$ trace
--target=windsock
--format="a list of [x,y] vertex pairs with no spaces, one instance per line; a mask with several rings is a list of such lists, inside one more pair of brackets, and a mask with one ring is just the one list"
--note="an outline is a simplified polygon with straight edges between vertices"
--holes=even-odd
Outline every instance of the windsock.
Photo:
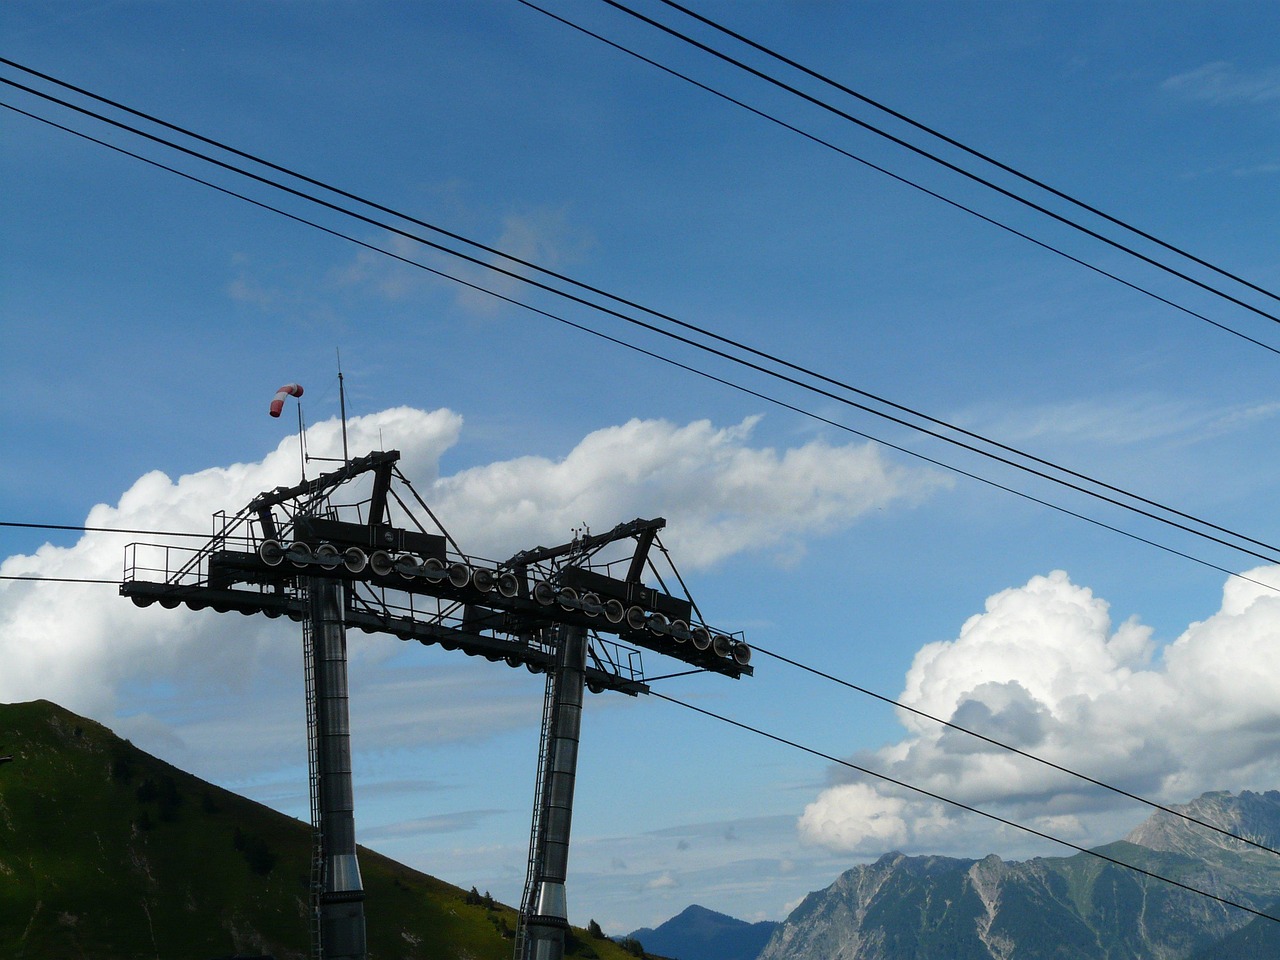
[[303,394],[303,387],[296,383],[291,383],[280,387],[270,405],[270,416],[278,419],[281,415],[286,396],[301,397]]

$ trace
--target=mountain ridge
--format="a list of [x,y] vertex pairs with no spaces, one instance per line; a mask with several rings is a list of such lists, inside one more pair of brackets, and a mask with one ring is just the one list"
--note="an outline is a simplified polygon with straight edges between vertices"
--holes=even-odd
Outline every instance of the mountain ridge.
[[[15,760],[0,767],[0,956],[16,960],[76,957],[110,960],[163,957],[167,960],[200,960],[237,955],[272,955],[278,960],[303,960],[311,954],[308,914],[311,847],[311,826],[195,777],[133,746],[102,725],[45,700],[0,705],[0,747]],[[370,956],[403,960],[509,960],[516,911],[361,847],[359,854],[365,889]],[[627,960],[624,948],[574,928],[566,956],[588,960]]]
[[[1280,960],[1280,919],[1280,859],[1273,851],[1280,846],[1280,791],[1251,792],[1210,791],[1185,804],[1155,812],[1122,839],[1096,848],[1095,852],[1008,862],[993,853],[981,858],[911,856],[895,851],[841,873],[829,886],[806,896],[756,953],[732,953],[714,937],[715,927],[698,923],[702,913],[713,915],[726,931],[747,923],[694,906],[655,928],[636,931],[633,936],[682,960],[1013,960],[1260,960]],[[1268,916],[1256,916],[1110,862],[1114,860],[1241,903]]]
[[[911,857],[895,852],[842,873],[830,887],[809,894],[776,931],[756,960],[1011,960],[1148,960],[1208,960],[1222,956],[1280,958],[1279,924],[1086,853],[1007,862],[992,854],[980,859]],[[1095,849],[1106,857],[1266,913],[1280,909],[1280,857],[1161,810],[1121,840]],[[1230,794],[1220,790],[1173,809],[1253,839],[1280,837],[1280,792]],[[1249,952],[1231,954],[1232,943],[1247,943]]]

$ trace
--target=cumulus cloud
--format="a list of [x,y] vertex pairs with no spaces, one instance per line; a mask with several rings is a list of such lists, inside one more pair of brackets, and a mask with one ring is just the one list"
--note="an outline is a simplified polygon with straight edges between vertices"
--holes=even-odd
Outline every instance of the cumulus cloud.
[[681,426],[659,420],[636,420],[589,434],[562,460],[528,457],[471,469],[441,480],[432,493],[442,512],[471,530],[480,546],[496,553],[513,543],[557,542],[585,520],[604,530],[618,520],[663,515],[670,521],[663,538],[684,568],[703,568],[744,550],[772,549],[777,557],[792,558],[808,538],[849,523],[866,512],[898,501],[915,502],[943,482],[937,475],[893,466],[872,446],[833,446],[817,441],[780,452],[748,445],[757,417],[732,427],[719,428],[704,420]]
[[859,783],[837,785],[823,792],[818,799],[807,807],[800,820],[801,833],[845,852],[874,853],[903,846],[908,840],[907,824],[903,816],[906,806],[905,800],[879,793],[871,786]]
[[[285,625],[262,618],[226,618],[153,608],[139,610],[99,584],[52,584],[0,580],[0,644],[7,666],[0,678],[0,700],[11,701],[42,697],[94,716],[110,715],[123,691],[135,694],[165,685],[186,684],[200,696],[246,694],[254,677],[283,664],[286,656],[291,673],[296,651],[281,639],[293,632]],[[283,442],[260,462],[210,468],[174,480],[156,470],[143,475],[113,505],[99,504],[90,509],[84,524],[89,527],[175,532],[211,530],[211,516],[217,509],[233,512],[264,490],[298,482],[299,461],[296,437]],[[126,537],[106,532],[87,532],[71,547],[42,546],[34,554],[9,557],[0,566],[5,576],[119,579],[128,539],[144,539],[169,546],[168,562],[174,569],[190,555],[192,539],[166,536]],[[352,442],[374,445],[381,433],[389,443],[411,442],[416,465],[433,468],[440,453],[456,440],[461,418],[445,410],[427,414],[402,408],[351,421]],[[330,421],[309,430],[313,451],[340,449],[340,427]],[[164,558],[164,553],[150,552],[138,556]]]
[[[1132,619],[1114,625],[1106,602],[1058,571],[996,594],[948,641],[929,644],[917,651],[899,699],[908,706],[1160,803],[1183,802],[1209,789],[1275,788],[1280,781],[1280,668],[1269,654],[1280,640],[1280,567],[1268,566],[1227,581],[1219,611],[1191,625],[1171,644],[1157,652],[1151,629]],[[998,813],[1065,839],[1111,840],[1118,808],[1133,809],[1116,796],[1063,773],[907,711],[899,711],[906,738],[857,758],[859,765],[948,798]],[[965,830],[955,829],[957,809],[879,781],[859,780],[832,785],[807,807],[798,824],[803,839],[834,849],[871,855],[895,848],[937,852],[977,843],[995,850],[1013,834],[969,819]]]
[[[890,465],[872,448],[814,443],[781,451],[751,446],[754,419],[723,429],[704,421],[685,425],[639,420],[593,432],[562,458],[524,457],[441,476],[440,458],[459,438],[463,421],[452,411],[395,408],[348,422],[350,449],[399,448],[402,469],[458,542],[479,556],[504,557],[534,544],[563,542],[584,521],[601,531],[632,517],[667,515],[672,535],[664,538],[685,568],[709,565],[741,551],[768,549],[793,555],[810,538],[853,521],[867,510],[924,496],[939,483],[933,475]],[[244,739],[251,714],[263,762],[274,753],[263,710],[275,703],[282,753],[295,747],[301,709],[296,628],[286,622],[205,611],[137,609],[104,585],[0,580],[1,701],[46,698],[113,724],[127,703],[133,736],[208,751]],[[378,685],[380,712],[361,718],[366,738],[383,746],[400,746],[415,738],[467,739],[526,722],[530,713],[519,691],[491,682],[483,710],[468,698],[470,662],[426,677],[387,661],[399,647],[359,633],[351,638],[352,663],[366,663],[352,681]],[[210,468],[175,479],[156,471],[142,475],[113,505],[98,504],[86,516],[86,526],[161,531],[208,531],[214,510],[236,511],[262,491],[298,482],[298,439],[292,436],[258,462]],[[70,547],[43,546],[32,554],[8,557],[0,566],[3,575],[118,580],[128,539],[167,543],[170,552],[138,554],[173,570],[200,540],[87,532]],[[341,425],[330,420],[307,429],[308,450],[316,456],[333,456],[342,450]],[[404,723],[405,703],[444,703],[438,723]]]

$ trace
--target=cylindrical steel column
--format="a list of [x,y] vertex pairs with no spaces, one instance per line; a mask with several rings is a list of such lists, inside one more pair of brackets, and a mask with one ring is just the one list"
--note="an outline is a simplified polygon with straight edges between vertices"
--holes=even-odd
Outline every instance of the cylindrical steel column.
[[587,638],[584,627],[561,626],[555,673],[554,712],[551,727],[547,776],[543,791],[541,819],[542,839],[539,850],[532,912],[527,921],[530,960],[562,960],[568,923],[565,888],[574,790],[584,690]]
[[351,759],[345,627],[342,616],[342,587],[335,581],[312,577],[308,586],[313,634],[313,670],[316,698],[318,794],[325,867],[324,885],[319,898],[321,943],[325,960],[366,960],[364,895],[356,853]]

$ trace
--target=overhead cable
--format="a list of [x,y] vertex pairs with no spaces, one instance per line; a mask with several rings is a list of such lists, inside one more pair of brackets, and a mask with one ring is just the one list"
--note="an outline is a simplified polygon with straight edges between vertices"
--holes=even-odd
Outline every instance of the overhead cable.
[[[0,105],[166,171],[323,232],[517,306],[576,329],[799,414],[933,465],[1123,536],[1238,579],[1269,589],[1275,589],[1271,585],[1220,565],[1032,495],[817,414],[763,393],[606,334],[553,313],[489,289],[289,212],[72,129],[6,104]],[[670,332],[657,330],[662,334],[683,343],[709,349]],[[656,329],[640,321],[630,320],[652,330]]]
[[[694,707],[688,704],[684,704],[674,698],[666,697],[661,694],[653,694],[663,699],[667,699],[674,703],[676,703],[694,710],[708,715],[716,718],[751,731],[775,740],[780,742],[787,743],[800,749],[818,756],[822,756],[837,763],[842,763],[847,766],[851,767],[869,775],[876,776],[881,776],[871,771],[864,770],[855,766],[844,761],[841,761],[835,758],[826,757],[826,755],[810,749],[775,736],[745,725],[735,721],[713,714],[708,711],[701,710],[700,708]],[[1032,833],[1045,838],[1065,845],[1081,851],[1082,852],[1089,853],[1094,855],[1098,855],[1095,851],[1091,851],[1074,845],[1067,841],[1062,840],[1058,838],[1042,833],[1031,828],[1021,826],[1021,825],[1003,819],[976,809],[967,806],[958,802],[949,800],[947,798],[928,793],[927,791],[918,790],[918,788],[911,787],[909,784],[898,784],[909,789],[916,790],[926,795],[960,807],[964,809],[972,811],[999,821],[1022,830],[1026,830]],[[1265,917],[1268,919],[1277,919],[1266,914],[1252,909],[1246,906],[1215,896],[1212,894],[1208,894],[1203,891],[1196,890],[1196,889],[1158,875],[1153,873],[1148,872],[1132,866],[1133,865],[1126,864],[1121,861],[1116,860],[1102,855],[1102,859],[1107,860],[1120,866],[1135,870],[1140,873],[1142,873],[1155,879],[1170,883],[1176,886],[1182,887],[1192,892],[1199,893],[1208,896],[1225,904],[1243,909],[1256,914],[1259,916]],[[37,524],[33,524],[10,522],[6,522],[4,523],[0,523],[0,525],[6,526],[21,527],[39,527],[51,529],[81,529],[87,531],[121,532],[132,533],[157,533],[150,531],[118,530],[113,528],[89,527],[74,527],[70,525],[59,525]],[[16,576],[6,576],[2,579],[8,579],[12,580],[19,579],[27,580],[32,579],[38,579],[49,580],[57,582],[79,582],[94,583],[115,584],[116,581],[102,580],[89,580],[85,579],[65,578],[56,578],[38,577]],[[235,196],[240,196],[241,199],[244,199],[270,210],[273,210],[278,213],[282,213],[283,215],[288,216],[294,219],[304,223],[308,223],[308,221],[303,220],[293,215],[261,203],[252,199],[235,194],[230,191],[226,191],[225,188],[217,187],[212,184],[206,184],[206,185],[215,187],[215,189],[223,190],[223,192],[231,193]],[[938,722],[943,723],[947,723],[947,725],[955,728],[971,735],[980,737],[982,739],[995,745],[1004,747],[1008,749],[1014,750],[1014,752],[1022,753],[1022,751],[1019,751],[1015,748],[1007,747],[1006,745],[1000,744],[998,742],[985,737],[980,734],[977,734],[963,728],[957,727],[944,721],[939,720]],[[411,263],[424,269],[431,270],[431,272],[439,274],[439,275],[448,277],[448,274],[444,274],[439,271],[433,270],[432,268],[426,267],[413,261],[408,260],[402,257],[398,257],[396,258],[402,260],[407,263]],[[1074,772],[1058,766],[1049,762],[1024,753],[1023,756],[1028,756],[1032,759],[1039,760],[1039,762],[1046,763],[1068,773],[1072,773],[1077,776],[1084,776],[1079,774],[1074,774]],[[562,322],[567,322],[571,325],[590,333],[599,336],[604,336],[594,331],[580,326],[569,321],[562,320]],[[330,233],[340,237],[345,236],[329,229],[330,228],[321,227],[317,224],[309,224]],[[371,245],[362,243],[361,241],[355,240],[354,242],[360,243],[364,246],[374,249],[392,256],[396,256],[395,254],[391,254],[387,251],[379,249],[381,248],[372,247]],[[203,536],[205,535],[193,534],[183,534],[168,532],[163,534],[169,536]],[[610,337],[605,337],[605,338],[621,345],[630,347],[633,349],[639,349]],[[1194,821],[1210,829],[1219,830],[1219,832],[1224,832],[1213,826],[1209,824],[1205,824],[1200,821]],[[511,300],[510,298],[502,297],[502,299],[507,300],[512,303],[516,303],[522,306],[528,307],[530,309],[537,309],[535,308],[529,307],[525,304],[521,304],[517,301]],[[756,396],[760,396],[764,399],[770,400],[770,402],[778,402],[780,401],[775,401],[770,398],[765,397],[752,391],[746,391]],[[1142,800],[1142,798],[1118,790],[1117,792],[1119,792],[1127,796],[1138,800]],[[1099,781],[1093,780],[1087,777],[1083,778],[1089,781],[1102,786],[1106,787],[1109,785],[1103,784]],[[676,363],[676,365],[692,371],[696,373],[700,373],[700,371],[692,370],[692,368],[687,367],[682,364]],[[204,183],[204,181],[198,181],[198,178],[191,178],[186,174],[175,170],[171,172],[179,173],[180,175],[189,177],[190,179],[195,179],[199,182]],[[806,669],[812,670],[812,668],[804,667],[804,665],[796,663],[795,661],[787,661],[793,663]],[[898,781],[893,781],[892,778],[882,777],[890,782],[898,783]],[[783,404],[783,406],[787,406],[789,409],[798,410],[798,408],[792,407],[787,404]],[[597,306],[580,300],[576,302],[584,303],[589,306]],[[554,289],[543,287],[543,289],[547,289],[552,292],[559,293],[559,291],[555,291]],[[138,157],[138,159],[142,159],[149,163],[155,163],[142,157]],[[681,342],[690,343],[690,341],[685,340],[682,338],[676,338],[681,340]],[[654,356],[651,352],[642,350],[641,352]],[[1159,807],[1159,804],[1152,804],[1163,810],[1168,809],[1168,808]],[[499,251],[493,251],[501,255],[506,256]],[[726,381],[719,381],[719,378],[711,377],[722,383]],[[832,423],[833,426],[841,426],[843,429],[842,425]],[[739,386],[731,383],[726,385],[735,386]],[[1116,790],[1117,788],[1108,787],[1108,789]],[[353,240],[353,238],[347,237],[345,238],[349,240]],[[1142,802],[1150,803],[1150,801],[1143,800]],[[467,285],[474,287],[476,286],[468,283]],[[485,288],[479,287],[475,288],[483,290]],[[490,266],[487,264],[481,263],[481,265]],[[905,708],[909,710],[914,708],[907,707]],[[389,229],[393,229],[385,226],[387,225],[381,225]],[[658,359],[665,359],[667,358],[658,357]],[[777,656],[779,655],[773,654],[769,654],[773,656]],[[1176,814],[1176,811],[1168,811]],[[499,272],[507,273],[507,271],[500,271]],[[542,313],[546,313],[543,311],[536,311]],[[919,416],[925,416],[920,414],[915,414]],[[858,433],[858,431],[852,431],[850,432]],[[1262,847],[1262,849],[1268,849],[1270,848]],[[36,119],[44,119],[42,118],[36,117]],[[158,164],[156,165],[164,167],[162,166],[164,165]],[[467,281],[457,281],[465,283]],[[627,319],[629,318],[623,317],[621,319]],[[951,428],[959,430],[961,428]],[[924,716],[929,716],[926,714],[921,714]],[[68,131],[71,132],[76,133],[76,131]],[[132,156],[137,156],[133,154],[129,154]],[[332,209],[341,209],[335,207]],[[496,296],[501,296],[497,294],[493,294]],[[934,421],[940,423],[943,421]],[[1257,543],[1260,541],[1251,541]],[[1261,846],[1257,844],[1253,844],[1256,846]],[[889,444],[890,447],[895,445]],[[874,696],[878,696],[879,695],[871,694]],[[901,704],[897,704],[895,705],[902,706]],[[128,153],[128,151],[124,151],[122,152]],[[172,169],[167,167],[164,169]],[[457,279],[451,277],[449,279]],[[493,291],[485,291],[490,293]],[[711,336],[715,336],[714,334],[710,334]],[[778,358],[770,358],[775,360]],[[896,447],[894,449],[902,449]],[[1021,455],[1027,456],[1029,455],[1022,454]],[[767,650],[763,652],[769,653]],[[780,659],[788,659],[780,657]],[[561,318],[553,318],[556,319],[563,319]],[[692,345],[697,346],[697,343]],[[113,149],[119,149],[114,147],[113,147]],[[327,187],[326,187],[326,189],[332,189]],[[421,239],[415,237],[414,239]],[[452,252],[447,250],[446,250],[446,252]],[[724,356],[723,353],[719,355]],[[789,381],[794,383],[796,381]],[[1013,448],[1006,448],[1011,450]],[[904,451],[909,453],[911,451]],[[887,701],[892,703],[894,701]],[[921,711],[914,711],[918,713]],[[103,145],[112,146],[107,144]],[[436,246],[431,244],[427,245]],[[989,442],[995,442],[993,441],[986,441]],[[398,213],[396,216],[400,216]],[[425,240],[420,242],[426,242]],[[476,260],[471,262],[477,262]],[[575,297],[570,299],[576,299]],[[825,421],[829,423],[831,421]],[[895,422],[901,422],[900,420]],[[869,439],[875,439],[874,437]],[[943,466],[947,466],[944,463]],[[1042,502],[1041,500],[1036,502]],[[930,719],[936,719],[935,717]],[[21,112],[26,112],[24,111],[18,111]],[[315,199],[313,198],[307,198],[310,199]],[[340,211],[343,212],[348,212],[346,211]],[[374,222],[372,221],[366,221],[369,222]],[[744,348],[747,349],[752,349],[750,348]],[[675,362],[673,361],[668,361],[669,362]],[[769,372],[767,371],[761,371],[764,372]],[[848,388],[851,389],[856,389],[854,388]],[[800,412],[805,412],[803,411],[797,411]],[[928,419],[933,419],[931,418],[925,418]],[[1060,469],[1065,469],[1063,468],[1057,468]],[[983,479],[981,478],[975,478],[978,479]],[[1093,482],[1098,482],[1096,481],[1090,481]],[[1170,509],[1168,508],[1162,508],[1165,509]],[[1196,521],[1199,522],[1204,522],[1202,521]],[[27,114],[29,116],[33,115]],[[263,181],[266,182],[270,181]]]
[[[161,531],[115,527],[11,521],[0,521],[0,527],[9,528],[99,533],[115,533],[133,535],[176,537],[190,537],[208,539],[209,535],[189,532]],[[229,539],[237,539],[233,536]]]
[[922,157],[1081,233],[1253,313],[1280,324],[1280,317],[1142,253],[1137,250],[1070,219],[899,137],[722,52],[652,18],[638,12],[615,0],[601,0],[606,4],[747,73]]
[[1024,172],[935,129],[779,52],[740,33],[673,0],[659,0],[664,4],[790,67],[1002,171],[1184,258],[1196,264],[1274,300],[1280,300],[1280,295],[1220,267]]
[[1268,920],[1280,923],[1280,918],[1255,908],[1124,861],[1104,853],[1100,849],[1086,847],[1027,825],[897,779],[754,726],[658,692],[650,690],[649,695],[800,751],[934,800],[1039,838],[1053,842],[1122,868]]
[[[1,82],[153,142],[325,208],[420,243],[428,247],[708,353],[741,366],[939,440],[1029,474],[1268,562],[1280,562],[1277,558],[1118,499],[964,441],[859,402],[771,368],[664,329],[620,311],[454,249],[401,228],[218,159],[3,77]],[[644,312],[685,329],[898,410],[1095,485],[1249,544],[1253,543],[1276,554],[1279,548],[1086,476],[881,397],[677,318],[635,305]],[[603,292],[495,250],[495,254],[592,292]],[[85,134],[81,136],[174,173],[181,172]],[[0,105],[72,133],[80,133],[6,103]],[[213,184],[189,177],[208,186]]]
[[[212,139],[203,136],[187,129],[152,116],[91,92],[26,67],[1,57],[0,62],[12,66],[116,108],[197,140],[294,178],[412,223],[507,260],[587,291],[675,324],[721,342],[813,377],[827,383],[837,386],[914,416],[1024,458],[1094,484],[1111,491],[1227,534],[1248,542],[1274,550],[1273,546],[1232,532],[1215,524],[1195,518],[1188,514],[1104,482],[1087,477],[1083,474],[991,439],[871,393],[756,349],[747,345],[634,302],[541,266],[480,243],[427,222],[404,214],[387,207],[331,185]],[[269,180],[154,136],[75,106],[57,98],[53,98],[11,81],[4,81],[26,91],[80,111],[92,117],[113,124],[162,144],[223,167],[231,171],[250,177],[270,186],[285,190],[295,195],[324,205],[338,212],[353,216],[359,215],[273,181]],[[430,243],[422,238],[367,218],[359,217],[366,222],[399,233],[407,238],[426,243],[434,248],[457,256],[461,255],[445,247]],[[470,260],[475,264],[503,273],[516,279],[524,278],[482,261]],[[1275,562],[1274,558],[1257,554],[1253,555],[1269,562]],[[562,295],[561,291],[543,286],[548,291]],[[1258,343],[1268,349],[1280,353],[1270,346]],[[620,314],[612,314],[622,319],[629,319]],[[519,0],[527,5],[532,6],[527,0]],[[542,13],[548,12],[536,7]],[[1218,326],[1214,321],[1208,320]]]
[[[878,693],[752,643],[752,649],[777,660],[893,706],[900,708],[998,748],[1042,764],[1078,779],[1202,827],[1231,839],[1272,854],[1280,854],[1277,850],[1182,812],[1033,754],[971,729],[942,719]],[[102,532],[118,532],[155,536],[184,536],[208,538],[205,534],[95,527],[55,524],[16,523],[0,521],[0,526],[15,526],[62,530],[79,530]],[[53,577],[34,574],[19,575],[0,575],[0,580],[38,582],[96,584],[119,586],[116,580],[80,577]],[[707,672],[701,669],[644,678],[647,684]]]
[[1134,291],[1274,354],[1280,355],[1280,349],[1122,277],[955,200],[807,131],[662,63],[548,10],[529,0],[516,1],[568,27],[728,102],[913,189]]
[[1280,851],[1260,842],[1237,835],[1228,830],[1057,763],[1048,759],[1003,742],[974,730],[936,716],[920,709],[760,646],[753,641],[752,650],[849,689],[1019,756],[1154,809],[1180,818],[1214,832],[1271,854],[1280,855]]
[[[527,0],[517,1],[559,22],[817,143],[962,211],[1172,308],[1279,356],[1280,349],[1055,247],[805,131],[557,15]],[[639,304],[404,213],[284,166],[257,156],[0,56],[0,62],[31,75],[239,157],[453,239],[628,306],[670,319]]]
[[38,575],[0,575],[0,580],[11,581],[44,582],[112,585],[118,587],[120,582],[115,580],[87,578],[57,577]]

